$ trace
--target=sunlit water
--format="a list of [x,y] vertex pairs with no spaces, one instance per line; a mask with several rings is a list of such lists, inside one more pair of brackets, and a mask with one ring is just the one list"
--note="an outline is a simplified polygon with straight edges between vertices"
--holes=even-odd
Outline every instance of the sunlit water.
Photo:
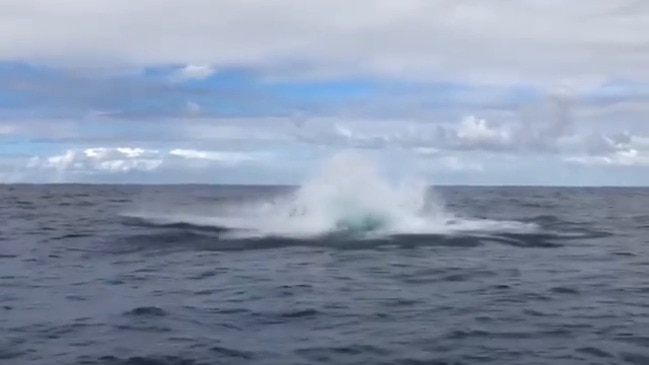
[[0,364],[35,364],[649,364],[649,238],[648,189],[489,188],[427,188],[418,182],[390,183],[370,163],[354,156],[341,156],[321,168],[302,187],[136,186],[0,186]]

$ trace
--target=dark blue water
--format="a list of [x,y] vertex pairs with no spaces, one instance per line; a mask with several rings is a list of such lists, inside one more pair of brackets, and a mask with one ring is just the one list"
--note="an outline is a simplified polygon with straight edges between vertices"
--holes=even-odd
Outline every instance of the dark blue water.
[[535,223],[541,230],[529,233],[498,231],[489,234],[409,235],[362,240],[340,237],[325,239],[284,239],[276,237],[237,240],[224,237],[222,227],[203,227],[185,223],[160,225],[124,216],[124,212],[144,206],[166,211],[196,209],[277,194],[282,189],[192,186],[0,186],[0,364],[530,364],[649,364],[649,189],[486,188],[441,188],[437,190],[449,210],[474,217]]

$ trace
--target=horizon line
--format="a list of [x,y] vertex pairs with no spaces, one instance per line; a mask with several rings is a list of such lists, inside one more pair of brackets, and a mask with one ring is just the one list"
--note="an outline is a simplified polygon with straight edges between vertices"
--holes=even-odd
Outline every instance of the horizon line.
[[[304,184],[294,184],[248,183],[166,183],[162,182],[158,183],[132,183],[110,182],[0,182],[0,186],[153,186],[197,186],[230,187],[270,187],[299,188]],[[551,185],[547,184],[543,185],[527,184],[453,184],[443,183],[441,184],[427,184],[427,186],[432,188],[439,187],[464,188],[637,188],[649,188],[649,185],[608,185],[604,184],[600,185]]]

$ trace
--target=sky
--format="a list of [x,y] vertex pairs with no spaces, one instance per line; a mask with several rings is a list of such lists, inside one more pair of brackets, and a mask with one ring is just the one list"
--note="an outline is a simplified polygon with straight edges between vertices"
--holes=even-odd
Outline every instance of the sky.
[[350,149],[367,156],[392,178],[415,176],[438,185],[648,185],[649,171],[649,2],[638,0],[590,0],[586,2],[550,0],[399,0],[314,1],[262,0],[3,0],[0,4],[0,183],[153,183],[298,184],[330,157]]

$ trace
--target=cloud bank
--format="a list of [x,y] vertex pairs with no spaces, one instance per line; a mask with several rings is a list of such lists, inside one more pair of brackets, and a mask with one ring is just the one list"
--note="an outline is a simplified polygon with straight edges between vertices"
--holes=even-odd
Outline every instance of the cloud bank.
[[108,68],[133,67],[157,64],[188,65],[178,74],[182,78],[201,78],[209,74],[212,67],[249,67],[266,70],[270,76],[328,77],[334,75],[375,75],[418,80],[449,77],[481,80],[553,82],[572,81],[584,83],[601,81],[604,74],[606,78],[635,80],[649,76],[649,23],[645,14],[649,9],[645,2],[630,0],[593,0],[588,3],[526,0],[483,3],[451,0],[358,1],[352,2],[337,0],[317,2],[245,0],[189,0],[181,2],[146,0],[137,1],[117,0],[107,2],[99,0],[7,0],[2,3],[0,15],[0,58],[83,67],[102,65]]

